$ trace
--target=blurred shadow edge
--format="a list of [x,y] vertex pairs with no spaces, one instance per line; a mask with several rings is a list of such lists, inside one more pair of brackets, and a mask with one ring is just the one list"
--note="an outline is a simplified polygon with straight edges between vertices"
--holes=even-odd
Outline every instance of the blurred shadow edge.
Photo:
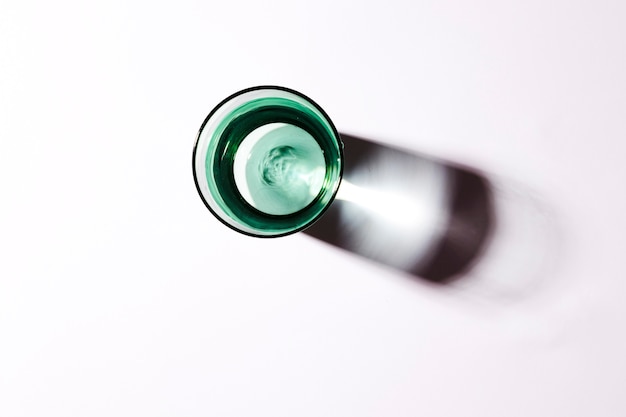
[[[324,216],[306,230],[305,234],[352,253],[406,273],[415,278],[437,284],[447,284],[463,278],[481,257],[490,240],[496,223],[491,182],[479,171],[419,154],[397,149],[347,134],[341,134],[344,145],[345,163],[342,184],[337,198]],[[366,200],[360,202],[342,200],[339,195],[346,184],[356,185],[360,190],[376,190],[380,197],[380,190],[392,192],[405,207],[390,207],[388,215],[393,217],[394,223],[385,222],[384,216],[374,215]],[[411,229],[422,212],[435,213],[434,220],[429,222],[427,229]],[[400,210],[414,204],[422,210]],[[405,236],[414,232],[423,236],[412,239]],[[441,173],[436,176],[422,174],[435,171]],[[398,262],[398,253],[407,254]],[[440,199],[432,197],[440,194],[445,197]]]

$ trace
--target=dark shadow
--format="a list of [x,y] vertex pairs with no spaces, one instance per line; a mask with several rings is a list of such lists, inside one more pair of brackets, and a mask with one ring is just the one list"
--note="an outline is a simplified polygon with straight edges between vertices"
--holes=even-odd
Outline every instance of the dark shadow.
[[432,283],[445,284],[462,278],[480,258],[490,239],[496,221],[492,195],[492,186],[485,176],[477,170],[379,144],[343,133],[345,163],[342,185],[336,199],[326,214],[304,233],[342,249],[405,272]]

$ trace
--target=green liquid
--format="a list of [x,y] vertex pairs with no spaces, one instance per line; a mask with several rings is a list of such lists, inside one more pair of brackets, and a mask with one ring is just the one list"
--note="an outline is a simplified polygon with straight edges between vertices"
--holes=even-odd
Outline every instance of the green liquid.
[[322,188],[326,168],[323,151],[312,136],[297,126],[280,123],[273,123],[259,127],[244,139],[235,157],[234,168],[235,182],[238,190],[249,204],[259,211],[273,215],[284,215],[291,214],[303,209],[313,201]]

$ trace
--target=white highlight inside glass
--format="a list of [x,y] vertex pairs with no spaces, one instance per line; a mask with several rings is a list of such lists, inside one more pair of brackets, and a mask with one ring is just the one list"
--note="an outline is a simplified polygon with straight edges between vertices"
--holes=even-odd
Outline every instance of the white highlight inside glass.
[[296,126],[284,123],[270,123],[254,130],[244,139],[236,153],[233,167],[235,183],[241,195],[251,206],[264,213],[274,215],[288,215],[303,209],[312,202],[322,189],[326,167],[323,152],[316,140],[308,132]]

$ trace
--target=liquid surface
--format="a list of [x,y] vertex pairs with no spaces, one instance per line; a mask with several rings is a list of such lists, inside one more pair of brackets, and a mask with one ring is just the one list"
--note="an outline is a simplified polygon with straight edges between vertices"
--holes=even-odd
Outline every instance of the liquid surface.
[[321,191],[325,175],[326,165],[323,152],[316,140],[305,130],[296,126],[284,123],[270,123],[254,130],[243,140],[235,156],[234,167],[235,184],[246,202],[256,209],[264,213],[274,215],[285,215],[294,213],[308,206]]

